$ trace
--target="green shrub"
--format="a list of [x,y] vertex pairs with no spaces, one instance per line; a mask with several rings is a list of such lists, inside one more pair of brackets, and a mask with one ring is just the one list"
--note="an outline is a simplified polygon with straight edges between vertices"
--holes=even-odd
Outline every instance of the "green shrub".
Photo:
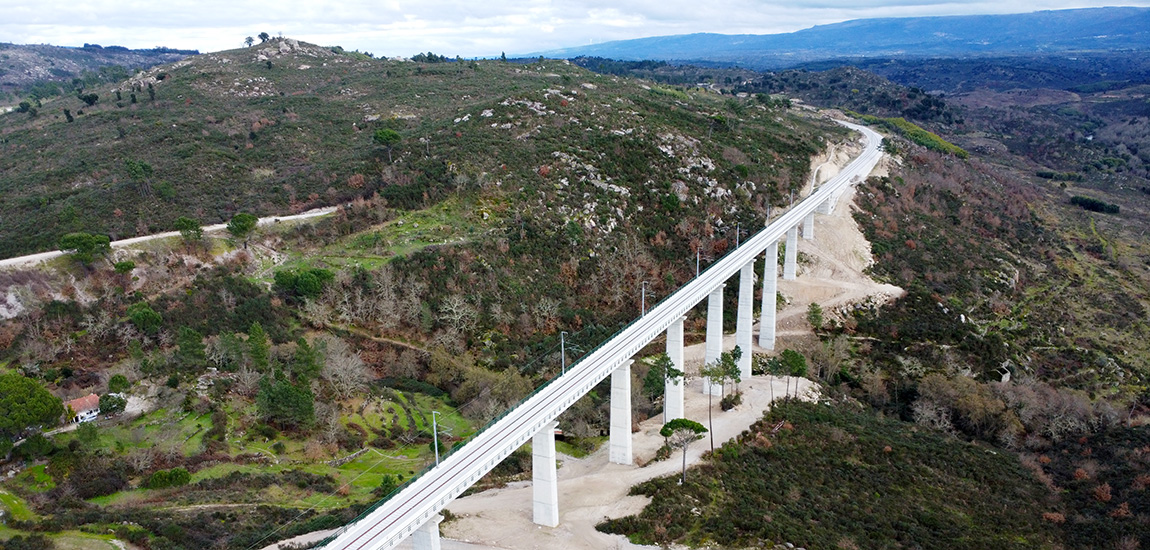
[[187,485],[190,481],[191,477],[189,472],[185,468],[177,467],[170,470],[159,470],[153,473],[146,481],[144,485],[150,489],[159,489]]
[[158,333],[163,321],[161,316],[145,302],[139,302],[128,307],[127,312],[131,321],[136,328],[145,334],[152,335]]
[[94,235],[83,232],[68,233],[59,239],[58,248],[69,253],[78,261],[85,265],[90,264],[98,256],[102,256],[110,251],[110,238],[106,235]]
[[100,414],[109,415],[121,413],[125,410],[126,404],[126,399],[117,395],[107,394],[100,396],[99,400]]
[[241,212],[234,215],[227,225],[227,230],[235,237],[242,238],[255,229],[258,223],[258,218],[252,214]]
[[130,388],[130,383],[124,375],[120,374],[116,374],[111,377],[108,382],[108,391],[112,393],[122,393]]
[[402,483],[402,477],[394,474],[385,474],[382,478],[379,486],[373,490],[373,494],[379,498],[387,497],[395,491]]
[[867,115],[846,111],[852,116],[870,124],[875,124],[883,126],[902,135],[911,141],[928,149],[953,155],[962,158],[968,158],[969,153],[961,148],[901,117],[891,118],[886,118]]
[[34,460],[51,454],[55,449],[54,443],[39,432],[25,439],[23,443],[16,447],[13,452],[16,456],[26,460]]
[[315,268],[302,271],[288,270],[276,271],[274,277],[274,284],[276,288],[283,292],[299,296],[313,298],[319,295],[326,285],[334,279],[334,273],[326,269]]
[[1096,199],[1082,196],[1074,196],[1070,198],[1070,203],[1087,210],[1097,212],[1111,214],[1118,214],[1120,210],[1119,206]]

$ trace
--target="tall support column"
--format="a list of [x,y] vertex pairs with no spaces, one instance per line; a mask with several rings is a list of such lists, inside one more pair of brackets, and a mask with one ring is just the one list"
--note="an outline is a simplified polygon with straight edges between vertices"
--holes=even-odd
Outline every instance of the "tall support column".
[[416,530],[412,535],[413,546],[414,550],[441,550],[439,525],[444,518],[442,515],[436,514]]
[[813,211],[806,216],[804,220],[803,231],[803,236],[804,240],[814,240],[814,223],[815,217]]
[[836,197],[830,197],[820,204],[816,211],[820,214],[827,215],[832,213],[835,205]]
[[775,345],[776,325],[777,294],[778,258],[778,241],[769,245],[766,250],[761,307],[759,346],[764,349],[773,350]]
[[[664,423],[677,418],[685,418],[684,399],[684,381],[682,376],[675,380],[666,379],[665,386],[664,409]],[[667,331],[666,344],[666,352],[676,370],[680,372],[684,372],[684,326],[685,316],[673,321]]]
[[557,426],[557,422],[551,422],[542,427],[533,437],[532,444],[533,496],[533,517],[534,523],[550,527],[558,526],[559,517],[555,441],[554,431]]
[[798,239],[798,227],[792,227],[786,233],[785,256],[783,274],[784,280],[794,280],[796,276]]
[[736,345],[740,348],[741,354],[738,364],[740,371],[741,380],[749,380],[751,376],[753,329],[754,259],[743,266],[740,272],[740,276],[736,333]]
[[628,360],[611,373],[611,395],[610,408],[609,459],[610,463],[632,465],[632,429],[631,386],[631,367],[632,361]]
[[[718,360],[722,352],[723,324],[723,292],[725,283],[714,289],[709,296],[708,303],[707,328],[705,346],[704,365],[708,365]],[[708,382],[706,378],[703,378],[703,394],[721,395],[722,386],[714,386]]]

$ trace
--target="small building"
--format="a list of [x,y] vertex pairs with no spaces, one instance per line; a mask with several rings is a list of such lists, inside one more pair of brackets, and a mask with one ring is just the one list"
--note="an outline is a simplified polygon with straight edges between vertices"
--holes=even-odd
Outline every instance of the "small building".
[[86,396],[71,400],[66,403],[66,414],[71,415],[67,422],[71,423],[88,422],[96,419],[99,413],[99,396],[93,393]]

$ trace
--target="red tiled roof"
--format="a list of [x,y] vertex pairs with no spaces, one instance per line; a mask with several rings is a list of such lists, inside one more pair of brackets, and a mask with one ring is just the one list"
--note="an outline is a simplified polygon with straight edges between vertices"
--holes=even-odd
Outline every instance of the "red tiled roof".
[[71,407],[72,411],[77,414],[92,410],[99,410],[99,396],[93,393],[83,397],[66,402],[66,406]]

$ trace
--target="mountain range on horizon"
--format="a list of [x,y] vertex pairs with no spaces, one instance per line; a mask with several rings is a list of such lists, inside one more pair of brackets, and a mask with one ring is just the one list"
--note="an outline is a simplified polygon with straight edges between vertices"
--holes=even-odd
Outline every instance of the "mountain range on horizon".
[[652,37],[608,42],[532,53],[529,57],[571,58],[589,56],[626,60],[654,60],[704,62],[739,65],[759,69],[775,69],[832,58],[885,56],[940,57],[1150,49],[1150,8],[1128,7],[1106,7],[1033,12],[1022,14],[946,16],[862,19],[817,26],[790,33],[760,35],[701,33]]

